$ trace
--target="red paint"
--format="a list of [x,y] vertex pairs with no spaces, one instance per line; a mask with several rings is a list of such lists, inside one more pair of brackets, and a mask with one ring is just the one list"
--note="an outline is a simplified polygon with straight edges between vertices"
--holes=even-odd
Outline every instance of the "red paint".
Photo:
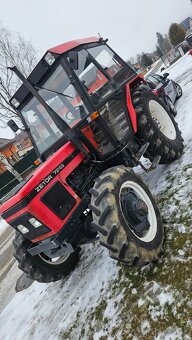
[[152,91],[158,98],[159,94],[159,93],[157,89],[152,90]]
[[142,74],[138,74],[140,75],[136,75],[131,81],[131,82],[126,84],[126,101],[128,110],[130,117],[134,132],[136,133],[137,131],[137,117],[136,112],[133,106],[132,102],[131,93],[131,89],[132,89],[138,84],[142,82],[145,84],[146,84],[146,82]]
[[48,51],[51,52],[58,54],[61,54],[66,52],[74,48],[84,44],[98,42],[99,40],[99,38],[95,37],[92,37],[88,38],[82,39],[70,41],[60,45],[54,47],[49,49]]
[[[81,199],[77,195],[66,182],[66,179],[73,170],[83,161],[84,157],[80,152],[71,162],[62,169],[62,171],[51,180],[30,202],[26,207],[20,210],[5,220],[9,223],[12,220],[18,217],[22,214],[26,212],[30,213],[51,229],[49,233],[39,237],[33,240],[33,242],[37,242],[50,236],[57,233],[63,226],[69,218],[80,203]],[[34,188],[38,186],[41,181],[45,178],[62,162],[67,158],[74,152],[75,148],[69,141],[62,147],[43,164],[34,172],[33,176],[18,193],[11,198],[0,207],[0,212],[1,214],[11,207],[12,207],[26,197]],[[76,200],[76,204],[67,216],[62,220],[56,215],[46,206],[41,202],[41,197],[56,181],[60,181]]]
[[135,110],[133,106],[132,101],[130,90],[130,85],[128,82],[126,85],[126,101],[128,110],[132,124],[134,132],[136,133],[137,131],[137,119]]

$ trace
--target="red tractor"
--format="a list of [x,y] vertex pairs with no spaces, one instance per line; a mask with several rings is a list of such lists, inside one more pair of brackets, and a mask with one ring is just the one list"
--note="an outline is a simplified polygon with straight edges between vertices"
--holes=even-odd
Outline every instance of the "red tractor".
[[[106,40],[99,38],[89,38],[66,43],[48,50],[27,79],[20,72],[15,66],[10,69],[22,80],[22,85],[9,102],[19,115],[33,143],[35,149],[42,163],[30,178],[19,184],[3,201],[0,212],[9,225],[15,229],[14,254],[22,270],[31,278],[40,282],[56,281],[69,274],[79,259],[80,246],[99,239],[101,245],[107,248],[111,257],[123,263],[141,266],[157,259],[162,248],[163,238],[163,227],[159,211],[153,197],[141,179],[130,168],[140,165],[147,170],[140,160],[142,154],[151,160],[151,170],[159,163],[163,164],[172,162],[180,157],[183,149],[183,140],[177,125],[165,106],[153,93],[143,87],[144,79],[135,73],[118,54],[109,47]],[[8,124],[15,132],[19,127],[11,120]]]

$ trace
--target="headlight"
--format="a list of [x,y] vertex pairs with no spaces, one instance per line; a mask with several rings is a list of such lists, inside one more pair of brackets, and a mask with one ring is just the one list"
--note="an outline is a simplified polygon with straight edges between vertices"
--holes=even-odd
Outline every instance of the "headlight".
[[55,59],[55,58],[49,51],[45,56],[44,58],[48,65],[52,65],[54,63]]
[[29,229],[22,225],[18,225],[17,228],[22,234],[25,234],[29,232]]
[[20,105],[19,101],[15,98],[14,97],[11,101],[11,104],[16,108]]
[[38,227],[42,226],[42,223],[37,220],[34,218],[30,218],[29,221],[34,228],[38,228]]

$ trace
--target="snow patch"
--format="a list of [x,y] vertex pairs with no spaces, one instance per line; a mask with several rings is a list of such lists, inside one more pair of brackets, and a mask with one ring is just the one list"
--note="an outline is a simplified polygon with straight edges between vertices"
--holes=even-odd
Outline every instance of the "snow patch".
[[167,304],[170,305],[172,304],[174,300],[172,294],[171,294],[167,292],[165,293],[166,292],[162,292],[162,293],[157,296],[157,297],[159,300],[161,306],[164,307],[166,303]]
[[144,320],[141,324],[141,331],[143,335],[145,335],[149,332],[151,328],[149,322],[146,320]]

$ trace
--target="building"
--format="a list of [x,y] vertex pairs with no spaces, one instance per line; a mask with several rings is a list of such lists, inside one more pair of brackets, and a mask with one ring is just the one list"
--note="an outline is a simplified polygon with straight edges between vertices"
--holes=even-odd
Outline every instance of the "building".
[[[0,152],[8,161],[11,165],[12,165],[19,161],[19,157],[17,153],[17,148],[14,144],[13,140],[2,138],[0,138]],[[2,173],[6,170],[4,165],[0,161],[0,173]]]
[[[29,138],[26,132],[22,131],[21,133],[17,135],[12,139],[0,138],[0,153],[6,158],[10,165],[14,166],[13,165],[20,161],[23,156],[24,155],[33,148],[33,147]],[[2,162],[0,160],[0,174],[6,171],[6,169]]]
[[33,148],[31,141],[26,131],[22,131],[21,133],[15,136],[14,140],[14,144],[17,148],[17,152],[20,158],[21,157],[24,155]]
[[190,17],[188,17],[179,24],[184,28],[187,33],[191,31],[192,29],[192,18]]

